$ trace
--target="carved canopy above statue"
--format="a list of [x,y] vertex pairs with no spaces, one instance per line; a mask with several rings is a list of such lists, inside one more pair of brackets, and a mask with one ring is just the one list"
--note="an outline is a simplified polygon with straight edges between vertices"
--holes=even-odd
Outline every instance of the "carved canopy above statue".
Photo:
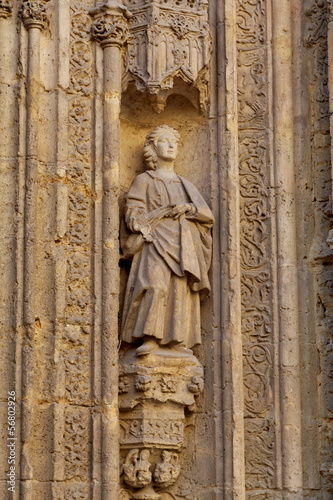
[[133,15],[130,24],[130,36],[128,42],[126,82],[134,80],[138,89],[143,91],[148,90],[150,94],[156,95],[173,87],[175,77],[179,77],[183,81],[198,88],[200,92],[200,103],[202,108],[206,108],[207,102],[206,85],[203,85],[211,51],[211,39],[208,23],[208,0],[172,0],[168,1],[160,0],[158,2],[149,0],[128,0],[124,2]]

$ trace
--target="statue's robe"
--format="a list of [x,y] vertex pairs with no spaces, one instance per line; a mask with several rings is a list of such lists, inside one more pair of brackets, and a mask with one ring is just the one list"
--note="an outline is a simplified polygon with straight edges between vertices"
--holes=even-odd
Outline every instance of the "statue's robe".
[[192,203],[196,209],[194,215],[183,215],[177,219],[165,217],[151,231],[152,242],[144,241],[141,235],[137,234],[143,243],[139,246],[126,244],[126,238],[123,240],[127,255],[133,254],[133,260],[127,285],[123,312],[122,329],[122,339],[129,343],[145,335],[155,337],[161,344],[180,343],[189,348],[201,342],[200,313],[200,297],[207,295],[210,289],[208,273],[211,262],[211,250],[212,246],[211,229],[214,219],[210,209],[201,195],[192,183],[179,176],[171,180],[161,179],[157,172],[150,170],[136,177],[126,197],[125,218],[128,228],[132,227],[133,219],[139,216],[141,223],[153,210],[166,205]]

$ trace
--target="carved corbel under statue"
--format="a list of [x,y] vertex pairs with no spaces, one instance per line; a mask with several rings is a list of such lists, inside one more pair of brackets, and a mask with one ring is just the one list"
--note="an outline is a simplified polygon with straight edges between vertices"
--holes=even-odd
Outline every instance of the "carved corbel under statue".
[[190,348],[201,343],[200,310],[200,299],[208,295],[210,288],[208,273],[211,262],[211,228],[214,220],[210,209],[196,188],[191,183],[174,172],[174,164],[177,156],[179,133],[165,124],[156,128],[147,136],[144,148],[144,157],[149,169],[136,177],[126,197],[125,216],[121,237],[123,253],[133,260],[127,286],[123,311],[122,340],[130,346],[120,360],[119,402],[121,431],[120,438],[121,453],[123,458],[122,475],[124,483],[132,488],[131,498],[152,500],[160,498],[152,486],[160,490],[173,486],[180,473],[179,454],[184,446],[185,410],[195,411],[195,397],[203,390],[203,368]]

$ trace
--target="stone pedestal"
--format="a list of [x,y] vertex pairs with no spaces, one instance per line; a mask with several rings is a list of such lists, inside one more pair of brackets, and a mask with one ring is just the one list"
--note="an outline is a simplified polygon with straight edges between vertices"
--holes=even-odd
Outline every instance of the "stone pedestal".
[[122,357],[120,365],[119,394],[120,424],[120,443],[122,462],[121,472],[124,483],[133,489],[132,499],[146,499],[153,500],[161,497],[153,490],[152,485],[160,489],[167,488],[176,482],[180,472],[179,456],[184,446],[185,410],[195,411],[195,398],[203,389],[203,367],[190,351],[181,352],[171,349],[159,349],[147,356],[137,356],[135,349],[131,349]]

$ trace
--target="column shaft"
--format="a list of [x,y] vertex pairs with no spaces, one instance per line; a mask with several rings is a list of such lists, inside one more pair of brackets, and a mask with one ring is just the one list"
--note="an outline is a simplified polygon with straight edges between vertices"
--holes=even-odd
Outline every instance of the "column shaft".
[[[218,23],[222,24],[224,19],[224,30],[218,30],[218,52],[220,61],[226,61],[225,68],[219,68],[220,72],[218,95],[219,99],[219,114],[224,108],[227,115],[219,117],[218,130],[218,156],[221,162],[219,166],[221,189],[220,226],[222,271],[221,288],[222,360],[222,372],[223,444],[224,455],[223,460],[224,500],[243,500],[245,496],[244,431],[244,413],[242,345],[241,326],[240,248],[238,150],[237,73],[237,55],[235,42],[236,36],[236,2],[232,0],[227,0],[224,5],[218,6]],[[228,151],[226,156],[223,151]],[[225,81],[223,75],[225,71]]]
[[120,130],[119,119],[121,91],[121,55],[119,46],[114,45],[104,47],[104,127],[103,138],[104,142],[103,189],[103,235],[102,278],[103,286],[102,333],[102,350],[103,354],[102,377],[102,391],[104,408],[102,430],[102,455],[103,459],[102,478],[103,484],[102,488],[103,498],[111,500],[118,497],[119,473],[119,457],[118,388],[115,383],[118,379],[118,320],[119,298],[119,245],[118,241],[119,227],[119,210],[118,206]]
[[26,96],[26,160],[25,183],[24,230],[24,289],[23,318],[25,329],[25,338],[23,342],[22,363],[22,451],[21,472],[23,481],[22,486],[22,493],[25,500],[32,500],[32,488],[33,470],[30,464],[27,447],[33,420],[34,377],[35,365],[34,346],[35,324],[35,278],[36,268],[35,264],[36,256],[36,230],[37,196],[38,152],[38,124],[40,65],[40,28],[30,27],[28,31],[28,52]]
[[286,0],[277,3],[272,1],[273,33],[273,94],[274,146],[277,211],[278,250],[278,289],[280,336],[280,370],[281,392],[282,469],[283,485],[287,492],[285,498],[301,498],[302,476],[301,431],[300,366],[298,313],[297,242],[295,203],[295,171],[293,143],[294,139],[293,110],[292,47],[291,20],[290,3]]

